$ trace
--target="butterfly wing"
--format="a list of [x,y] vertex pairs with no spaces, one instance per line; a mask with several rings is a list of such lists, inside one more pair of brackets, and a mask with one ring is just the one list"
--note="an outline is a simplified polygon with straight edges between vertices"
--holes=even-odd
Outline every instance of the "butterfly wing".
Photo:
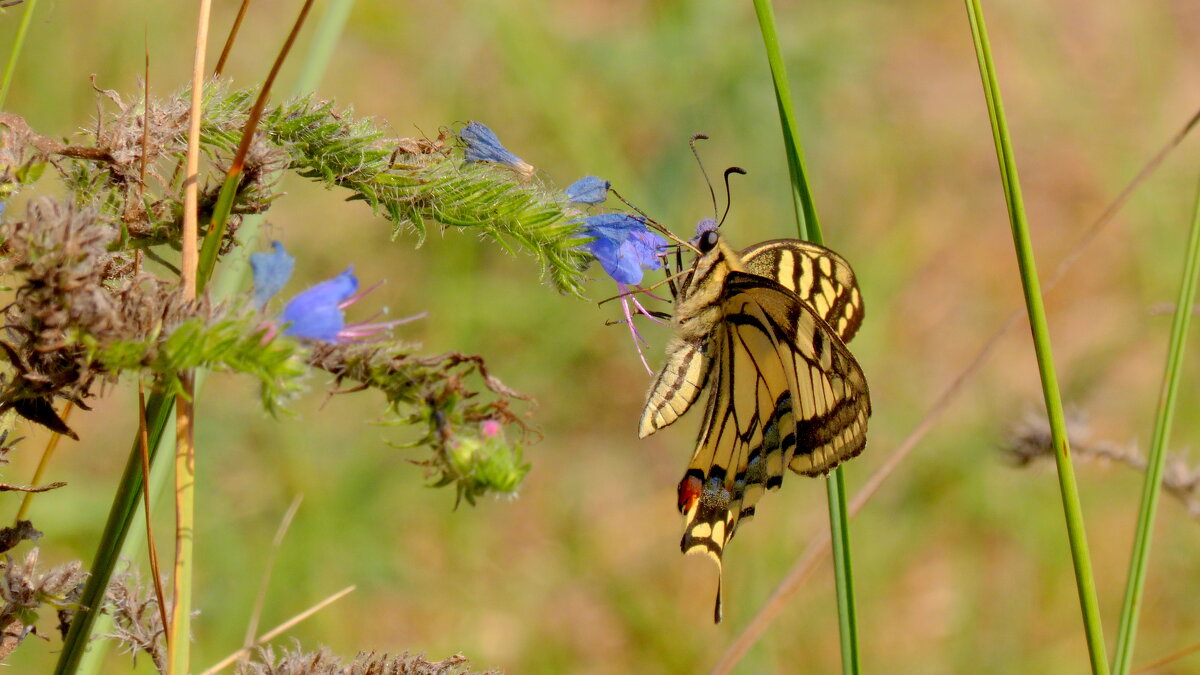
[[[720,300],[724,319],[716,329],[711,348],[713,379],[695,452],[679,488],[679,507],[686,520],[681,550],[710,556],[720,568],[723,551],[741,521],[752,516],[762,492],[781,486],[785,467],[806,475],[819,475],[861,451],[865,444],[866,420],[870,413],[869,394],[860,368],[842,342],[806,303],[785,287],[759,275],[731,271]],[[714,619],[720,620],[720,589]]]
[[655,378],[648,393],[639,425],[639,438],[645,438],[659,429],[670,425],[688,410],[706,386],[711,368],[710,352],[712,348],[712,339],[689,341],[676,338],[668,345],[666,362]]
[[846,260],[831,250],[813,243],[794,239],[780,239],[760,243],[741,252],[742,264],[747,272],[771,279],[793,292],[836,332],[842,342],[849,342],[862,323],[864,312],[862,297],[858,289],[854,272]]

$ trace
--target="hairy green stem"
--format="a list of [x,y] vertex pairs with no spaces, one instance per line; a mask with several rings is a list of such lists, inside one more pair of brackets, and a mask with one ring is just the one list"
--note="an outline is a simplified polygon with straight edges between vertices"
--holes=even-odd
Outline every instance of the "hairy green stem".
[[1113,661],[1112,671],[1119,675],[1126,675],[1131,668],[1139,614],[1142,600],[1155,516],[1161,491],[1166,452],[1175,410],[1184,354],[1192,307],[1196,297],[1197,279],[1200,274],[1200,187],[1198,187],[1190,232],[1185,255],[1183,272],[1172,325],[1168,353],[1150,447],[1137,525]]
[[1097,598],[1086,538],[1086,532],[1068,443],[1064,413],[1053,359],[1047,322],[1019,180],[999,87],[979,0],[965,0],[993,134],[1034,345],[1052,438],[1072,560],[1093,673],[1108,673],[1108,666]]
[[[773,10],[770,0],[753,0],[761,30],[774,86],[790,174],[799,238],[819,244],[824,242],[812,194],[807,180],[802,150],[785,67],[776,30]],[[839,621],[839,631],[843,673],[857,674],[860,669],[856,608],[854,597],[849,525],[847,514],[845,482],[843,468],[839,466],[827,477],[826,482]]]

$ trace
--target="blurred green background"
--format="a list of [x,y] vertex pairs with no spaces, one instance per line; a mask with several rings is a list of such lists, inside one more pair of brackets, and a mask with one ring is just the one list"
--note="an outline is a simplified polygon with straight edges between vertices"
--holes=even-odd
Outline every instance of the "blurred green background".
[[[453,490],[430,490],[396,444],[412,434],[376,424],[383,400],[363,393],[326,400],[324,379],[316,376],[294,419],[274,422],[259,410],[251,382],[210,377],[199,401],[198,561],[194,661],[200,670],[239,646],[279,518],[297,493],[305,500],[279,555],[261,626],[270,627],[350,583],[358,590],[289,633],[309,648],[424,652],[435,660],[461,650],[476,665],[520,673],[702,672],[711,666],[827,520],[823,483],[794,477],[768,499],[726,554],[726,623],[711,625],[712,563],[679,554],[675,486],[690,454],[695,418],[641,442],[633,430],[648,381],[623,327],[605,327],[618,310],[559,295],[539,282],[530,258],[510,257],[466,232],[435,233],[421,250],[362,205],[293,177],[268,218],[267,236],[283,240],[299,260],[292,289],[334,274],[353,262],[363,281],[389,280],[371,299],[400,316],[428,309],[429,319],[400,329],[432,350],[482,353],[497,376],[540,401],[530,418],[546,436],[525,453],[534,466],[518,499],[453,509]],[[712,173],[735,163],[750,173],[736,182],[727,235],[736,245],[795,234],[786,167],[759,29],[749,2],[397,2],[359,0],[318,93],[387,123],[397,136],[419,135],[458,121],[483,120],[552,187],[589,173],[604,177],[646,212],[684,234],[712,208],[686,142],[697,131],[713,137],[701,148]],[[778,18],[825,240],[856,266],[868,315],[854,348],[871,384],[874,410],[867,452],[846,468],[852,493],[912,429],[940,393],[1020,301],[1020,286],[964,8],[957,2],[852,2],[778,3]],[[997,452],[1011,426],[1042,403],[1027,330],[1013,332],[854,525],[852,535],[864,666],[869,673],[1085,672],[1087,657],[1052,463],[1016,470]],[[988,18],[1044,278],[1130,178],[1200,105],[1200,6],[1193,2],[988,2]],[[1171,319],[1151,309],[1175,297],[1196,175],[1197,139],[1189,139],[1148,182],[1047,302],[1066,404],[1088,415],[1093,438],[1147,445]],[[42,0],[7,106],[45,133],[64,137],[91,123],[99,101],[88,80],[136,97],[148,40],[153,94],[166,97],[189,78],[196,3],[138,1],[98,3]],[[73,420],[84,441],[64,443],[48,477],[71,487],[36,499],[30,517],[43,530],[43,561],[90,560],[135,427],[133,391],[122,385]],[[1157,530],[1135,664],[1200,640],[1200,523],[1166,497]],[[1081,462],[1078,469],[1107,634],[1114,637],[1142,476],[1124,467]],[[837,622],[830,569],[825,562],[741,664],[738,672],[839,672]],[[257,0],[227,70],[240,87],[259,83],[290,26],[299,1]],[[1200,431],[1195,386],[1182,390],[1173,447],[1184,453]],[[13,672],[44,672],[61,643],[30,640],[12,656]],[[46,435],[31,428],[3,477],[27,482]],[[214,7],[212,63],[239,3],[222,0]],[[0,14],[0,45],[8,45],[20,12]],[[645,326],[656,365],[667,330]],[[171,514],[164,509],[157,530],[168,561]],[[593,300],[615,292],[597,268]],[[279,81],[286,92],[303,59],[294,57]],[[1198,655],[1163,672],[1200,672]],[[1200,378],[1200,358],[1188,359],[1184,381]],[[113,655],[108,668],[124,673],[129,659]]]

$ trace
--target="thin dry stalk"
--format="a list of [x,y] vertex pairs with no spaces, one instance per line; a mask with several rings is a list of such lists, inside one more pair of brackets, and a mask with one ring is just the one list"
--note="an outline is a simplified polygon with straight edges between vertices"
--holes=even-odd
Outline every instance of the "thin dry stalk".
[[267,592],[277,556],[282,543],[303,499],[303,495],[297,495],[285,513],[278,527],[270,548],[259,590],[248,624],[243,646],[244,652],[241,658],[247,660],[250,656],[250,651],[254,646],[258,625],[265,603]]
[[219,78],[222,74],[228,58],[250,4],[252,0],[243,0],[218,60],[214,70],[214,76]]
[[[180,375],[183,392],[176,397],[177,420],[176,439],[176,540],[173,582],[173,614],[168,635],[168,674],[181,675],[189,671],[191,593],[194,535],[194,485],[195,471],[193,415],[194,377],[189,371]],[[200,0],[193,68],[188,144],[186,164],[181,267],[182,295],[185,301],[195,300],[198,259],[198,192],[201,120],[203,99],[203,73],[212,0]]]
[[153,579],[153,583],[161,619],[164,628],[170,625],[168,621],[164,590],[162,584],[156,543],[153,530],[150,491],[150,473],[148,427],[146,420],[146,409],[144,388],[140,382],[138,387],[139,409],[139,443],[141,462],[143,474],[143,492],[147,542],[149,553],[149,562]]
[[1133,671],[1133,675],[1138,675],[1142,673],[1146,673],[1178,660],[1193,653],[1200,651],[1200,642],[1198,642],[1187,646],[1153,662],[1144,665],[1139,667]]
[[238,149],[227,173],[227,177],[235,177],[242,172],[245,158],[250,148],[254,134],[263,112],[273,84],[301,29],[314,3],[314,0],[306,0],[299,14],[262,87],[248,118]]
[[[900,464],[912,451],[962,389],[964,384],[974,376],[1002,339],[1020,320],[1025,313],[1022,308],[1013,311],[1002,325],[985,343],[968,364],[939,396],[911,433],[869,478],[850,503],[847,511],[851,517],[855,516]],[[811,574],[831,542],[829,532],[821,532],[809,543],[792,568],[751,620],[725,651],[711,672],[715,675],[728,673],[763,634],[791,597]],[[1059,284],[1084,251],[1109,224],[1135,191],[1161,164],[1164,160],[1200,122],[1200,109],[1185,124],[1143,167],[1093,223],[1059,265],[1044,287],[1047,294]]]
[[[55,452],[62,437],[62,433],[52,433],[46,444],[30,485],[36,485],[40,483],[51,458]],[[28,490],[22,501],[15,519],[14,523],[18,524],[25,519],[35,493],[45,490]],[[64,405],[63,411],[59,416],[66,424],[74,407],[73,403],[69,401]]]
[[216,664],[202,672],[201,675],[214,675],[237,661],[245,654],[251,651],[256,647],[264,645],[301,622],[312,616],[317,612],[335,602],[356,589],[356,586],[352,585],[341,590],[266,632],[250,645],[242,648],[226,657]]

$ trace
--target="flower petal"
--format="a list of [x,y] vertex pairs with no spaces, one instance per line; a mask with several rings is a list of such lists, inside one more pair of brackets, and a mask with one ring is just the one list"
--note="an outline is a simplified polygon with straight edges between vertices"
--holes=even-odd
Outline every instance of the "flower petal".
[[470,162],[482,161],[499,163],[509,167],[526,176],[533,174],[533,167],[506,149],[492,130],[484,124],[472,121],[467,124],[460,133],[460,137],[466,145],[465,154],[466,160]]
[[578,180],[566,189],[565,193],[569,201],[573,203],[597,204],[606,200],[608,191],[611,185],[608,181],[592,176],[587,176]]
[[663,238],[649,230],[644,220],[624,213],[607,213],[586,217],[581,230],[582,234],[595,238],[583,246],[600,262],[606,273],[620,283],[636,285],[642,281],[644,268],[655,270],[662,266],[657,254],[667,244]]
[[250,257],[254,283],[254,303],[256,308],[260,309],[264,307],[269,300],[281,290],[290,278],[294,267],[295,259],[286,252],[282,243],[275,241],[271,243],[274,249],[274,253],[253,253]]
[[338,334],[344,327],[344,315],[339,305],[357,291],[358,283],[351,266],[337,277],[318,284],[296,295],[285,307],[281,317],[286,326],[284,330],[285,335],[333,342],[337,340]]
[[597,259],[607,274],[619,283],[634,285],[640,283],[643,277],[643,273],[637,252],[634,247],[619,244],[611,240],[602,238],[591,242],[588,246],[589,250]]

